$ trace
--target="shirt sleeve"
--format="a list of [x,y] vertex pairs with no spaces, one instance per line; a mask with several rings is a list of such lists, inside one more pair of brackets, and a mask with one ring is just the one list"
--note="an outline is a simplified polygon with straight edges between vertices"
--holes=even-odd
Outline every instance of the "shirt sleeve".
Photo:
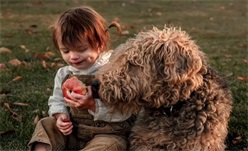
[[50,117],[51,115],[58,113],[64,113],[68,114],[68,111],[67,106],[64,100],[62,92],[61,85],[63,79],[67,73],[67,71],[65,67],[61,68],[60,68],[57,73],[54,80],[54,87],[52,96],[50,96],[48,100],[49,111],[48,112]]
[[122,114],[122,113],[117,111],[113,112],[110,113],[108,108],[105,105],[100,99],[95,99],[96,107],[95,113],[90,110],[88,110],[89,113],[94,116],[94,120],[96,121],[97,120],[101,120],[107,122],[120,122],[125,120],[129,118],[130,116],[131,118],[131,113]]

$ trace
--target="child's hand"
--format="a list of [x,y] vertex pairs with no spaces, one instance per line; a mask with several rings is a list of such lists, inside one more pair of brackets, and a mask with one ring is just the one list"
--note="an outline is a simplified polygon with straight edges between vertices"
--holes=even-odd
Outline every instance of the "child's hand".
[[56,120],[56,125],[61,132],[65,135],[68,135],[72,133],[73,124],[72,123],[70,120],[70,117],[66,114],[61,113],[61,114],[56,115],[57,121]]
[[84,109],[89,109],[94,112],[95,110],[95,101],[92,94],[92,90],[91,86],[88,86],[87,89],[87,93],[84,95],[78,94],[73,92],[69,94],[68,94],[70,98],[71,98],[73,99],[69,99],[65,97],[64,98],[66,102],[67,103],[71,105],[69,106],[72,106],[81,109],[79,108]]

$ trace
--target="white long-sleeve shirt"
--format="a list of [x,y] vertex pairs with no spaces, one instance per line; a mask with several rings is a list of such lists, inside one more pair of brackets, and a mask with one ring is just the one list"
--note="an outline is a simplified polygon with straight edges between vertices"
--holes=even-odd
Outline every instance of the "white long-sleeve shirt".
[[[50,116],[51,116],[57,113],[63,113],[68,114],[67,104],[64,102],[61,86],[62,82],[66,75],[70,72],[71,72],[75,75],[92,75],[96,74],[97,70],[102,66],[108,62],[110,56],[112,51],[110,51],[101,55],[100,55],[93,66],[86,70],[79,70],[71,66],[67,66],[63,67],[58,70],[54,80],[54,87],[52,96],[50,96],[48,102],[49,110],[48,112]],[[125,114],[121,114],[121,113],[117,111],[110,114],[107,107],[104,104],[100,99],[95,99],[96,109],[94,113],[90,110],[88,110],[89,113],[94,116],[94,120],[102,120],[108,122],[120,122],[125,120],[129,118],[131,115],[130,113]]]

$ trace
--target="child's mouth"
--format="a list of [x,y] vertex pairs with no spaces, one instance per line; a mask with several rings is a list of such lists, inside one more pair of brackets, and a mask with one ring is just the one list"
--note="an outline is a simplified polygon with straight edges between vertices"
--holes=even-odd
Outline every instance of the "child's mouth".
[[82,61],[78,62],[73,62],[72,64],[77,66],[83,63],[85,61]]

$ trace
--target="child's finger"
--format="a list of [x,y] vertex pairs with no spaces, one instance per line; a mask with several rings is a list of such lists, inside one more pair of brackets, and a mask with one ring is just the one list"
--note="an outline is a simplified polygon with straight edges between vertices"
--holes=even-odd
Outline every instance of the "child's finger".
[[83,95],[72,92],[71,95],[72,98],[77,100],[83,98],[85,96]]
[[70,128],[72,125],[73,124],[67,123],[66,123],[62,125],[61,124],[59,128],[62,130],[66,130]]
[[72,125],[64,129],[60,129],[61,132],[65,135],[69,135],[72,131],[73,126]]
[[61,133],[65,134],[63,135],[68,135],[72,133],[72,129],[69,130]]
[[70,105],[75,106],[75,105],[77,102],[73,100],[68,99],[64,97],[65,102]]
[[78,100],[72,100],[65,98],[66,103],[70,106],[76,107],[77,108],[81,106],[82,106],[82,101]]

